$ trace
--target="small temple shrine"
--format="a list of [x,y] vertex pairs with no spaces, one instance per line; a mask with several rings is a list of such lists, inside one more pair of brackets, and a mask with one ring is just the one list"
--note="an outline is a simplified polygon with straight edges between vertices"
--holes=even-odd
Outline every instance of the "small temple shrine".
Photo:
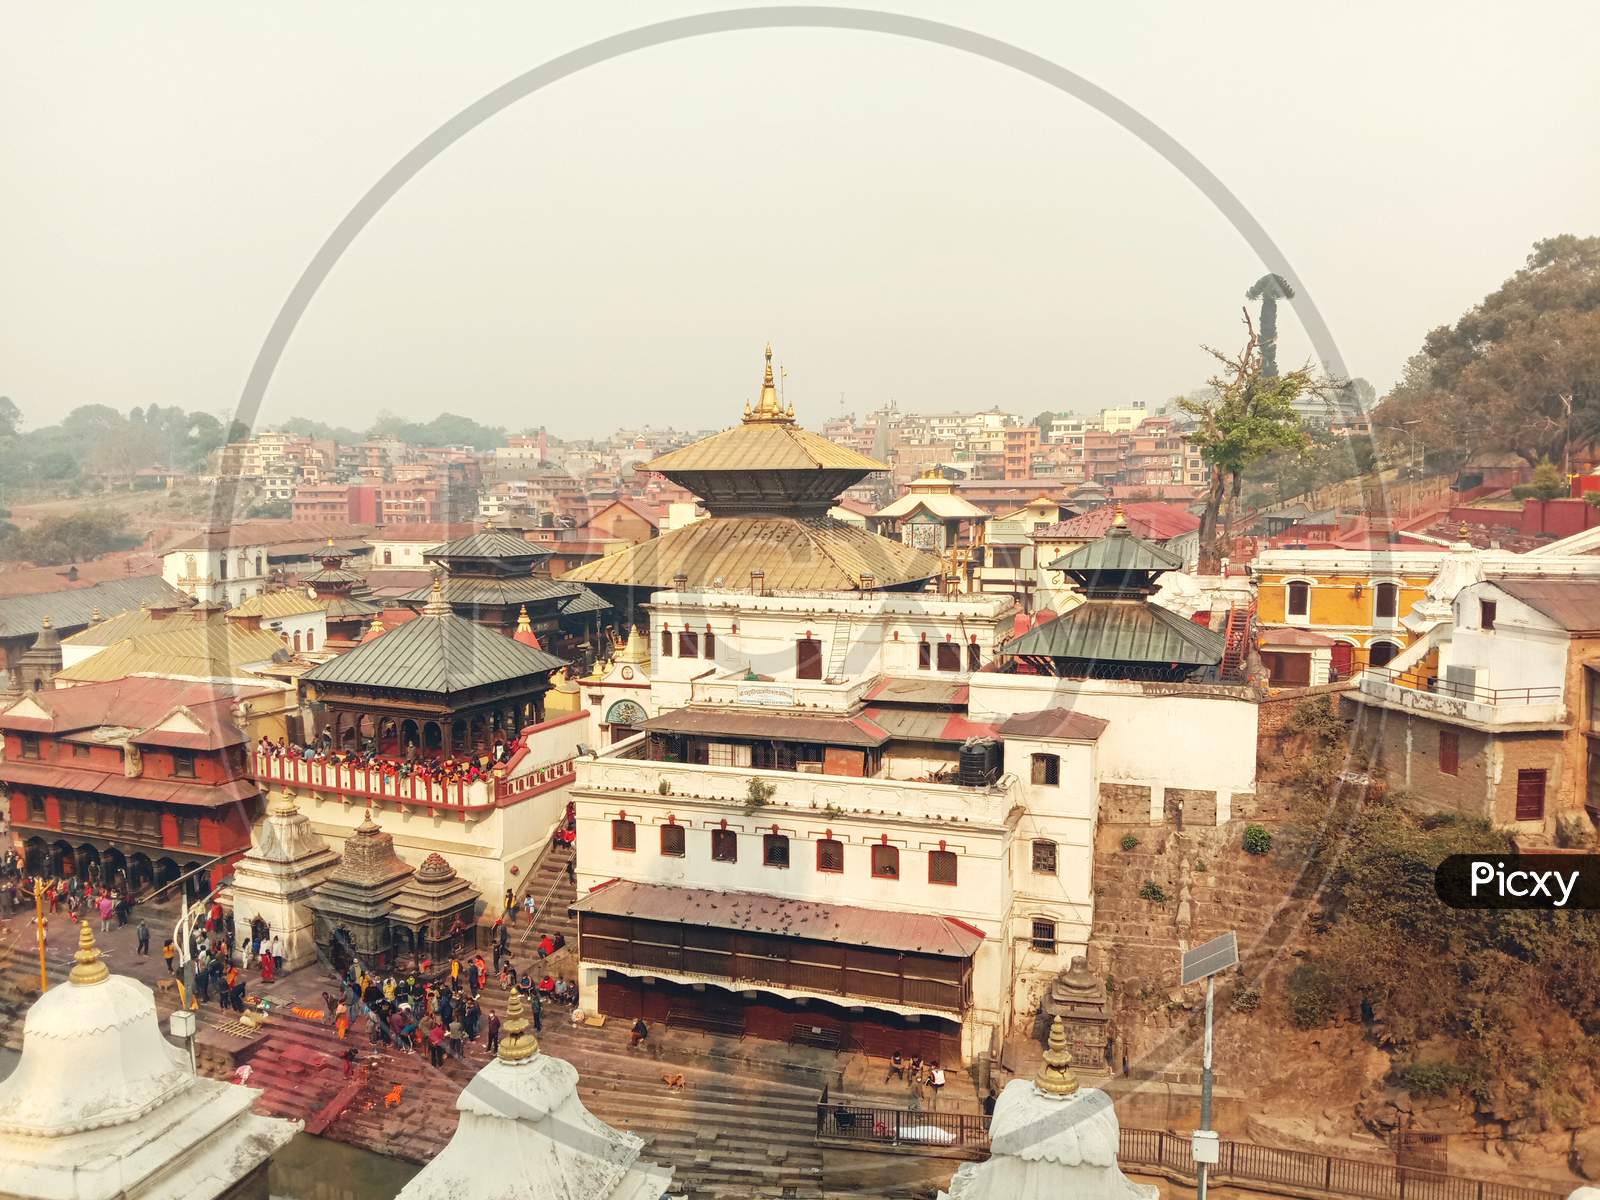
[[1029,1198],[1060,1197],[1075,1200],[1158,1200],[1159,1187],[1129,1181],[1119,1167],[1120,1127],[1110,1096],[1095,1088],[1081,1088],[1071,1068],[1066,1034],[1059,1018],[1052,1025],[1042,1068],[1034,1080],[1013,1079],[999,1096],[990,1123],[991,1154],[986,1161],[959,1166],[947,1191],[939,1193],[939,1200],[1025,1200]]
[[346,841],[340,863],[311,892],[306,902],[314,917],[315,944],[323,957],[341,973],[355,958],[370,969],[388,967],[396,963],[395,940],[389,918],[393,902],[414,872],[395,852],[393,837],[379,828],[368,809],[366,817]]
[[[523,622],[536,638],[534,644],[567,659],[582,660],[596,643],[610,605],[584,585],[569,578],[551,579],[548,566],[551,550],[526,538],[519,529],[495,527],[491,522],[480,531],[430,549],[424,557],[444,574],[443,599],[455,613],[508,636]],[[401,596],[398,603],[420,608],[432,600],[431,590],[426,588]]]
[[186,1053],[169,1043],[160,1030],[153,991],[140,981],[108,972],[87,919],[78,925],[78,948],[67,980],[44,992],[25,1017],[21,1058],[11,1075],[0,1084],[0,1197],[18,1200],[266,1200],[269,1159],[302,1128],[301,1122],[254,1115],[250,1109],[260,1091],[194,1074]]
[[1183,568],[1182,558],[1132,534],[1119,507],[1109,532],[1048,564],[1050,570],[1064,572],[1084,598],[1083,603],[1004,644],[1000,650],[1012,671],[1061,677],[1144,680],[1163,682],[1194,682],[1216,679],[1227,642],[1223,635],[1152,602],[1160,575]]
[[958,494],[953,480],[947,478],[936,464],[923,476],[910,482],[907,493],[867,517],[868,525],[875,533],[896,538],[905,545],[943,555],[958,547],[973,544],[972,531],[989,520],[989,513]]
[[366,627],[383,612],[383,606],[372,599],[371,589],[363,575],[347,567],[348,555],[336,547],[333,539],[329,537],[317,570],[301,577],[300,582],[320,604],[325,613],[328,640],[350,643],[360,642]]
[[1040,1039],[1047,1043],[1050,1031],[1056,1022],[1060,1022],[1066,1033],[1072,1066],[1082,1070],[1104,1073],[1110,1069],[1107,1048],[1111,1035],[1111,1018],[1105,981],[1089,970],[1086,956],[1072,956],[1069,967],[1056,977],[1044,995],[1040,1011]]
[[429,855],[393,897],[388,914],[397,953],[414,955],[418,961],[446,959],[475,944],[474,931],[479,890],[458,875],[441,854],[434,852]]
[[526,1197],[559,1197],[574,1200],[667,1200],[672,1194],[673,1169],[640,1160],[644,1139],[605,1124],[587,1110],[577,1092],[578,1072],[569,1062],[542,1054],[519,993],[511,991],[497,1055],[475,1075],[458,1097],[459,1123],[449,1143],[400,1191],[396,1200],[521,1200]]
[[[524,726],[544,721],[544,699],[554,673],[565,661],[538,646],[459,615],[446,599],[448,585],[436,570],[429,600],[418,617],[363,639],[359,645],[302,675],[306,698],[313,703],[320,734],[338,750],[372,749],[390,758],[479,756],[492,750],[496,742],[513,740]],[[515,618],[506,632],[515,631]]]
[[769,343],[758,401],[747,405],[741,424],[648,461],[641,469],[659,473],[699,497],[709,516],[575,568],[562,578],[592,586],[614,602],[626,619],[637,619],[651,592],[668,589],[919,591],[942,571],[937,555],[878,535],[828,514],[843,491],[888,466],[800,427],[778,394]]
[[424,963],[442,961],[476,947],[477,888],[462,878],[439,853],[430,853],[415,870],[395,851],[393,836],[380,828],[369,812],[345,843],[341,860],[309,892],[302,903],[312,916],[315,948],[341,972],[354,958],[371,970],[411,963],[421,972]]
[[285,787],[272,796],[265,813],[253,830],[251,848],[234,864],[232,878],[223,900],[232,910],[237,928],[248,928],[258,918],[279,938],[285,970],[294,970],[315,960],[318,951],[310,899],[314,891],[339,866],[339,858],[296,805],[294,789]]

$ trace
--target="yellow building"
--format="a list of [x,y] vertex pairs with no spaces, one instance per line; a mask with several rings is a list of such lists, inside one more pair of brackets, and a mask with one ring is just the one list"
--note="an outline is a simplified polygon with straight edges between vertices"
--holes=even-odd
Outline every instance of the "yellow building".
[[1257,624],[1267,628],[1303,629],[1328,637],[1332,642],[1330,665],[1335,678],[1345,679],[1366,666],[1385,666],[1416,636],[1403,623],[1438,571],[1446,546],[1393,550],[1264,550],[1252,565],[1258,585]]

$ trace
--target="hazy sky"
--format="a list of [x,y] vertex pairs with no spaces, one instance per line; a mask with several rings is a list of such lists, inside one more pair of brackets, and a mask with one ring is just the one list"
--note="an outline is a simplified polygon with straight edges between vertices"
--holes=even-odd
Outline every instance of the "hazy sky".
[[[1209,373],[1199,343],[1235,346],[1242,293],[1263,269],[1230,226],[1177,171],[1102,115],[1040,83],[956,51],[864,33],[775,31],[719,35],[610,61],[527,99],[458,143],[397,196],[338,264],[287,349],[259,422],[299,413],[359,426],[385,408],[422,419],[442,410],[575,436],[631,423],[724,426],[753,391],[767,337],[790,372],[787,395],[806,421],[895,399],[905,408],[1093,409],[1138,398],[1157,403]],[[229,415],[272,319],[310,256],[367,186],[434,127],[491,88],[554,55],[611,32],[700,8],[687,4],[194,4],[13,5],[0,46],[0,387],[38,424],[78,404],[178,404]],[[1519,265],[1536,237],[1600,231],[1600,85],[1591,63],[1600,17],[1594,4],[1353,3],[1314,10],[1279,5],[934,3],[901,10],[966,25],[1065,64],[1142,111],[1216,172],[1274,237],[1318,302],[1351,369],[1384,390],[1431,326],[1450,321]],[[1310,345],[1288,315],[1279,361],[1303,361]]]

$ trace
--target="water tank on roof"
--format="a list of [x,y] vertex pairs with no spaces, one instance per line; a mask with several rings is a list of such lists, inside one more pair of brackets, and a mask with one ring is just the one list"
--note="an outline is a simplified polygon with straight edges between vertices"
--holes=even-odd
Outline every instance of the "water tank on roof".
[[967,739],[960,748],[958,781],[961,786],[974,787],[986,787],[994,783],[1000,773],[1001,748],[999,742],[992,738],[975,738]]

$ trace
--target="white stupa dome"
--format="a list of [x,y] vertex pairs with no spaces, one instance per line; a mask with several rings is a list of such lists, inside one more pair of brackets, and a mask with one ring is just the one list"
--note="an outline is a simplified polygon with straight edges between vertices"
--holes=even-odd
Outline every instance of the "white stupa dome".
[[194,1084],[186,1055],[166,1041],[160,1030],[152,990],[132,978],[110,975],[94,946],[89,921],[80,922],[80,946],[67,985],[50,988],[30,1009],[25,1020],[22,1057],[12,1075],[0,1084],[0,1132],[58,1136],[131,1121]]

